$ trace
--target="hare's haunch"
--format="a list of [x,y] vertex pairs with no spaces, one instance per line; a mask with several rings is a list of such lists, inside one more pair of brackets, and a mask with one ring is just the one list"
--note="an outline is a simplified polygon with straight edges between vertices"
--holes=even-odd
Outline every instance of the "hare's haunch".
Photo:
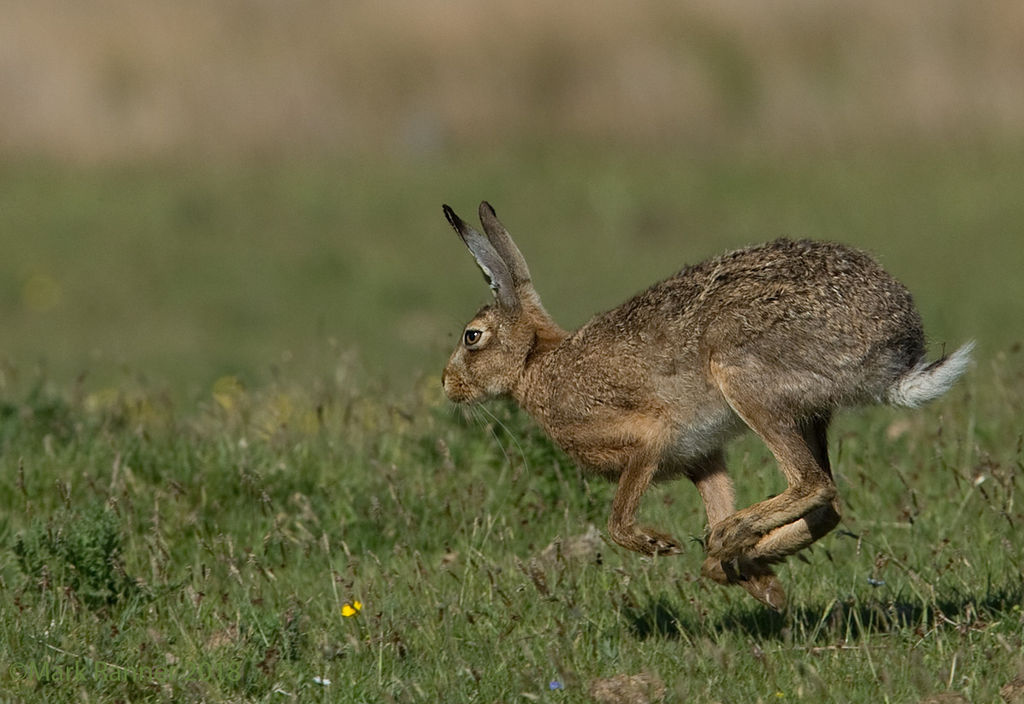
[[[469,322],[442,375],[444,389],[451,401],[471,403],[498,396],[512,396],[572,458],[586,468],[618,482],[608,529],[613,541],[647,555],[680,553],[679,543],[663,533],[635,524],[639,501],[650,482],[684,475],[694,482],[706,506],[709,529],[703,575],[723,584],[739,584],[766,605],[781,609],[786,595],[770,567],[831,531],[840,520],[838,498],[829,463],[826,434],[832,413],[842,407],[871,403],[917,406],[946,392],[967,367],[973,342],[937,361],[926,362],[922,324],[909,292],[864,252],[831,242],[780,240],[731,252],[685,269],[569,333],[548,316],[532,283],[526,261],[487,202],[478,210],[484,233],[477,232],[445,205],[444,214],[470,250],[493,290],[496,304],[483,307]],[[754,431],[772,452],[789,485],[783,493],[738,511],[723,458],[723,444],[746,427]]]

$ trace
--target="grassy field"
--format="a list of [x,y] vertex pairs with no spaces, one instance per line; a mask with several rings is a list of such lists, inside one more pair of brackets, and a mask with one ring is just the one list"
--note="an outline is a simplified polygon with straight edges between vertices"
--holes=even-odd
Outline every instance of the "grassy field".
[[[0,690],[10,701],[344,701],[991,702],[1024,668],[1022,504],[1024,381],[1020,149],[955,147],[768,162],[564,148],[386,163],[353,161],[244,168],[5,166],[0,201],[3,340],[0,391]],[[785,234],[841,239],[873,250],[918,298],[935,353],[975,336],[978,362],[951,394],[921,411],[870,409],[839,417],[830,443],[845,513],[841,528],[781,570],[792,608],[779,616],[745,596],[698,579],[704,519],[695,490],[684,482],[656,488],[645,499],[643,519],[689,541],[686,555],[651,561],[626,553],[589,531],[604,528],[613,486],[583,477],[518,411],[500,403],[465,413],[444,402],[437,381],[449,345],[487,293],[471,260],[440,217],[441,201],[470,213],[481,198],[492,200],[524,250],[549,309],[567,325],[579,322],[680,266],[732,246]],[[746,437],[729,454],[743,503],[781,490],[781,478],[763,447]]]
[[444,201],[469,217],[481,199],[492,201],[524,249],[547,306],[564,325],[577,325],[681,267],[737,246],[783,236],[835,239],[872,250],[914,292],[935,345],[977,336],[986,355],[1019,341],[1024,313],[1024,255],[1019,248],[1024,209],[1019,193],[1024,145],[1001,144],[866,151],[786,158],[694,155],[680,149],[649,153],[588,145],[476,151],[423,160],[349,160],[201,167],[179,164],[85,168],[12,163],[0,168],[0,317],[5,323],[0,355],[24,365],[41,366],[63,385],[85,374],[83,384],[94,390],[139,374],[189,400],[202,396],[224,374],[239,375],[245,383],[263,383],[271,366],[293,379],[329,363],[339,350],[359,356],[356,372],[406,385],[424,371],[437,374],[464,321],[489,296],[471,259],[440,213]]

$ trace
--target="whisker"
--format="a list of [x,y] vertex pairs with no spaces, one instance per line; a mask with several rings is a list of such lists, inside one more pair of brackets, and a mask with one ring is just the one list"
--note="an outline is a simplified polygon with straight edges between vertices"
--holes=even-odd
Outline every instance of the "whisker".
[[[531,469],[524,449],[518,438],[507,425],[500,420],[495,413],[484,406],[477,407],[496,424],[510,437],[520,456],[527,471]],[[511,459],[494,430],[492,426],[491,431],[492,435],[501,448],[506,461],[511,465]]]

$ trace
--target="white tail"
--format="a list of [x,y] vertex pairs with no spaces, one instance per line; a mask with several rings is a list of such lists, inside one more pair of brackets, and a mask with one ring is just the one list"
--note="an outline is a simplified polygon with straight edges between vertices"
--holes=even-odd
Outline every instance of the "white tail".
[[933,362],[922,361],[898,379],[889,390],[887,400],[890,404],[911,407],[916,407],[937,398],[946,392],[965,371],[970,361],[970,356],[975,344],[973,340],[963,345],[951,355]]

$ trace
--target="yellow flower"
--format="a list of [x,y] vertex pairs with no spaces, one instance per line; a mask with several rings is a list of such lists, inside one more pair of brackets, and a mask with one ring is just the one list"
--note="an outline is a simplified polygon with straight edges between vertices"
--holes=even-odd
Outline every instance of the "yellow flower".
[[362,609],[362,605],[360,601],[356,600],[351,603],[344,604],[341,611],[343,616],[347,618],[355,616]]
[[236,376],[230,375],[226,375],[221,377],[214,382],[212,393],[214,399],[224,410],[229,412],[236,408],[245,395],[245,389],[241,382]]

